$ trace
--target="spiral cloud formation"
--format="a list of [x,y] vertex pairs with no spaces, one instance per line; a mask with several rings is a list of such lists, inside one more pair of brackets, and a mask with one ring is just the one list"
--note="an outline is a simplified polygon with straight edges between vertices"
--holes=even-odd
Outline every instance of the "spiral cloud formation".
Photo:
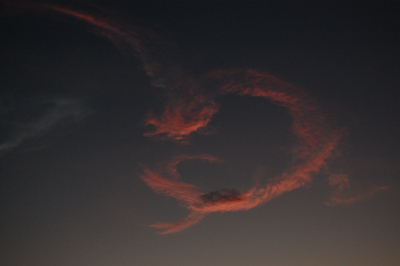
[[[192,134],[202,132],[219,110],[215,99],[226,94],[264,98],[272,103],[286,108],[292,119],[292,133],[297,137],[297,144],[294,148],[295,164],[285,171],[264,184],[259,184],[243,192],[237,189],[223,189],[205,193],[197,186],[180,181],[176,166],[184,160],[197,159],[213,163],[217,163],[223,161],[213,156],[205,154],[194,156],[183,155],[174,158],[164,168],[156,170],[143,166],[143,172],[140,176],[143,181],[157,193],[174,198],[190,211],[185,219],[170,223],[159,222],[150,226],[163,230],[161,234],[175,233],[195,224],[207,215],[214,212],[243,211],[259,206],[278,196],[308,184],[333,154],[340,139],[341,132],[332,128],[315,100],[299,89],[267,73],[251,69],[221,70],[212,72],[198,79],[193,78],[177,66],[172,66],[163,59],[165,55],[159,52],[165,50],[168,45],[150,31],[116,22],[101,16],[95,16],[88,13],[53,5],[43,4],[40,8],[75,18],[89,25],[98,33],[112,41],[117,47],[129,48],[133,55],[142,61],[144,70],[153,85],[166,91],[168,96],[162,114],[156,114],[149,112],[145,119],[144,123],[154,128],[144,136],[167,140],[172,140],[182,144],[188,143]],[[206,84],[213,84],[213,89],[205,90]]]

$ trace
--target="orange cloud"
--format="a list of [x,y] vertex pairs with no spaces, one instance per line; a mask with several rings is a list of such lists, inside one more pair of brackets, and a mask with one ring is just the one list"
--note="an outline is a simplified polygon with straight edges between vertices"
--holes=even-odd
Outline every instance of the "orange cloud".
[[[178,164],[184,160],[193,159],[200,159],[204,161],[213,162],[220,162],[222,161],[213,156],[204,154],[195,156],[183,155],[176,157],[169,162],[166,166],[162,168],[158,171],[154,171],[144,166],[143,167],[144,174],[139,176],[144,180],[146,184],[152,188],[155,192],[161,194],[175,198],[183,204],[189,206],[193,205],[197,205],[201,202],[200,197],[202,194],[198,192],[199,188],[197,186],[179,181],[175,180],[180,177],[178,172],[176,168]],[[170,178],[166,178],[161,175],[160,172],[168,176]]]
[[[179,178],[179,174],[177,174],[176,165],[184,159],[193,159],[183,157],[178,160],[174,159],[167,168],[154,171],[144,167],[144,173],[141,177],[155,192],[173,197],[180,201],[190,212],[186,219],[171,223],[157,223],[151,226],[163,230],[162,234],[173,233],[184,229],[198,222],[209,213],[247,210],[263,204],[274,198],[292,190],[299,188],[312,181],[312,177],[326,164],[326,160],[332,156],[340,138],[340,131],[332,130],[317,103],[303,92],[269,74],[251,70],[237,70],[235,71],[220,71],[207,75],[208,79],[216,81],[220,88],[220,94],[234,93],[245,96],[263,97],[278,105],[286,107],[293,118],[293,124],[292,131],[298,140],[298,144],[294,149],[297,163],[288,170],[264,184],[259,184],[244,192],[234,189],[224,189],[207,193],[200,193],[198,187],[165,177],[160,173],[174,173],[169,176]],[[154,134],[163,133],[174,139],[181,139],[198,130],[201,127],[192,127],[193,124],[205,127],[210,120],[216,109],[203,119],[196,114],[191,121],[191,114],[179,112],[186,109],[175,109],[174,117],[184,115],[186,120],[167,119],[163,120],[167,125],[156,130]],[[161,117],[171,117],[171,113],[167,110]],[[204,107],[194,114],[200,113],[208,108]],[[180,129],[172,132],[168,129]],[[194,102],[189,102],[190,109]]]
[[194,83],[182,80],[190,80],[190,77],[184,75],[182,70],[174,67],[169,68],[161,63],[153,54],[161,52],[169,53],[162,48],[165,43],[150,32],[142,29],[110,21],[100,16],[94,16],[81,11],[80,12],[63,7],[43,4],[41,7],[64,14],[85,22],[95,27],[100,30],[98,33],[107,38],[119,47],[124,47],[129,46],[135,55],[142,60],[144,69],[151,80],[152,86],[161,87],[171,91],[169,94],[171,99],[160,116],[156,116],[153,112],[149,112],[145,119],[145,125],[153,126],[154,130],[143,134],[148,137],[153,137],[157,136],[163,139],[177,140],[184,144],[188,136],[194,132],[198,132],[206,127],[214,114],[218,112],[218,108],[213,100],[199,92]]
[[205,128],[210,121],[212,117],[218,110],[217,106],[212,102],[210,102],[200,108],[194,103],[182,106],[180,105],[170,105],[166,107],[161,117],[157,117],[151,112],[145,120],[145,125],[150,125],[154,126],[155,130],[144,134],[145,136],[150,137],[161,135],[165,135],[164,139],[169,139],[183,141],[193,132],[197,132],[201,129]]
[[365,191],[361,191],[355,187],[354,183],[352,186],[349,176],[346,174],[332,174],[329,178],[328,182],[330,186],[334,188],[333,194],[325,204],[329,206],[332,206],[340,204],[347,205],[363,201],[368,199],[376,195],[376,194],[389,188],[388,186],[382,186],[369,189]]
[[347,188],[347,190],[350,186],[350,180],[347,174],[332,174],[329,178],[328,182],[331,187],[335,187],[339,190],[342,191]]
[[[161,234],[175,233],[197,223],[208,214],[215,212],[240,211],[247,210],[263,204],[276,197],[285,193],[303,186],[312,180],[312,174],[317,173],[323,164],[326,157],[330,153],[327,149],[324,154],[316,157],[304,164],[298,165],[264,185],[258,185],[253,187],[244,193],[235,189],[224,189],[207,193],[200,193],[197,186],[161,176],[160,172],[176,173],[176,165],[182,160],[174,160],[164,169],[160,169],[159,172],[151,170],[143,166],[143,173],[140,177],[157,193],[172,197],[181,202],[190,212],[187,218],[180,221],[169,223],[156,223],[151,226],[160,229],[165,229]],[[176,177],[175,173],[171,176]]]
[[[46,10],[63,14],[84,22],[93,27],[95,33],[105,37],[113,43],[119,49],[125,50],[141,60],[143,64],[143,68],[149,78],[152,85],[156,87],[160,87],[165,88],[170,82],[171,76],[181,76],[181,70],[171,67],[167,67],[165,63],[162,59],[172,57],[166,54],[171,52],[173,46],[164,41],[151,31],[140,27],[134,26],[124,23],[119,19],[111,19],[109,15],[102,14],[94,15],[87,12],[75,10],[65,7],[50,4],[32,3],[23,6],[27,8]],[[159,54],[162,50],[162,55]]]
[[191,134],[205,129],[219,108],[214,97],[232,93],[244,96],[263,97],[275,104],[286,107],[293,119],[292,132],[297,137],[298,143],[293,149],[296,163],[283,173],[264,184],[259,184],[244,192],[235,189],[221,190],[202,194],[199,187],[178,180],[179,176],[176,167],[182,160],[195,158],[217,163],[218,159],[208,155],[203,155],[196,157],[184,156],[180,158],[176,158],[163,168],[154,170],[143,166],[143,173],[140,178],[157,193],[172,197],[181,202],[190,212],[186,219],[171,223],[157,223],[151,226],[164,230],[164,234],[177,232],[197,223],[209,213],[216,212],[247,210],[263,204],[280,195],[303,186],[311,181],[314,174],[318,173],[336,148],[340,137],[340,131],[332,129],[316,102],[299,89],[267,73],[251,70],[217,71],[209,74],[199,80],[195,80],[180,68],[176,67],[171,67],[169,57],[165,55],[165,42],[161,42],[154,34],[139,28],[121,24],[85,13],[62,7],[42,4],[42,8],[64,14],[85,22],[95,27],[96,32],[107,38],[119,47],[128,47],[143,63],[143,67],[150,79],[153,86],[165,89],[168,100],[162,114],[149,113],[145,120],[145,124],[153,126],[154,130],[145,134],[145,136],[187,142]]
[[[314,149],[319,149],[321,146],[321,142],[330,141],[340,134],[330,128],[324,116],[319,109],[317,102],[308,96],[302,91],[289,84],[282,81],[267,73],[259,72],[255,70],[238,70],[234,71],[217,71],[209,74],[203,79],[207,82],[212,81],[219,87],[217,95],[222,95],[230,93],[234,93],[245,96],[263,97],[280,106],[286,107],[293,118],[293,132],[298,138],[299,144],[296,148],[296,152],[302,156],[311,156]],[[185,92],[174,98],[170,101],[162,114],[157,117],[153,112],[145,119],[145,124],[154,126],[155,130],[144,135],[152,137],[159,135],[164,139],[179,140],[177,141],[186,140],[189,135],[206,127],[211,120],[214,114],[218,112],[218,106],[213,98],[202,93],[200,89],[195,90],[191,88],[182,88]]]
[[57,6],[51,5],[45,5],[42,7],[46,7],[51,9],[55,11],[63,13],[84,21],[92,25],[97,27],[102,28],[102,29],[119,36],[124,36],[128,34],[129,33],[124,32],[116,27],[110,24],[103,20],[96,18],[91,15],[86,14],[75,11]]
[[347,195],[340,193],[335,193],[335,195],[331,196],[331,197],[328,202],[325,202],[326,205],[331,206],[342,204],[347,205],[363,201],[368,199],[374,196],[378,193],[385,190],[389,189],[389,187],[387,186],[383,186],[365,192],[357,193],[350,193],[353,195]]
[[164,173],[168,175],[170,178],[175,179],[175,180],[180,178],[180,176],[177,170],[177,165],[181,162],[185,160],[191,160],[196,159],[201,160],[205,162],[216,163],[221,163],[224,161],[220,159],[211,155],[206,154],[202,154],[200,155],[182,155],[174,157],[164,168]]

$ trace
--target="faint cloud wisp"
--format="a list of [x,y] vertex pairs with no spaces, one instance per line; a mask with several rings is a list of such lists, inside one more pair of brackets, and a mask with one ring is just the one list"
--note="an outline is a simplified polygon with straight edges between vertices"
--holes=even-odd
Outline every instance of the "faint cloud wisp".
[[[13,116],[13,112],[20,111],[18,108],[4,112],[2,123],[7,125],[7,129],[10,131],[8,137],[0,145],[0,155],[4,155],[25,142],[43,135],[49,132],[56,126],[64,122],[78,122],[92,113],[90,108],[83,105],[82,101],[73,99],[59,98],[50,99],[33,104],[36,107],[41,107],[46,110],[27,121],[20,121],[15,117]],[[19,109],[27,108],[24,106]]]
[[360,190],[356,185],[351,183],[350,177],[346,174],[340,174],[336,173],[331,175],[328,180],[328,184],[333,188],[333,192],[328,201],[325,202],[325,205],[331,206],[340,205],[348,205],[363,201],[368,199],[374,196],[378,193],[389,189],[389,186],[382,186]]
[[[39,6],[47,10],[70,16],[91,25],[97,33],[109,39],[119,48],[129,47],[132,52],[143,64],[143,69],[149,78],[152,86],[162,89],[166,96],[166,102],[163,110],[159,115],[149,111],[143,124],[152,126],[153,130],[144,134],[145,136],[167,140],[171,140],[186,144],[193,133],[200,133],[205,130],[212,118],[218,111],[217,97],[229,94],[235,94],[240,96],[261,97],[275,104],[286,108],[292,119],[292,132],[297,139],[297,145],[292,149],[293,164],[281,174],[272,178],[263,184],[257,184],[245,192],[235,189],[225,189],[209,192],[200,192],[200,187],[180,181],[176,167],[181,161],[189,159],[199,159],[209,162],[221,162],[221,160],[209,155],[188,156],[184,155],[176,157],[166,166],[154,170],[142,165],[143,172],[140,176],[146,184],[156,192],[176,199],[190,211],[185,219],[170,223],[157,222],[152,227],[165,230],[160,234],[175,233],[197,223],[208,214],[218,212],[249,210],[283,194],[308,184],[333,155],[341,138],[342,131],[332,127],[317,102],[302,91],[268,73],[251,69],[219,70],[197,78],[191,76],[165,53],[165,47],[170,47],[167,42],[163,41],[150,31],[116,22],[101,16],[97,16],[59,6],[44,4]],[[15,139],[3,147],[16,146],[25,140],[48,130],[58,121],[70,113],[55,111],[40,119],[29,130],[23,131]]]

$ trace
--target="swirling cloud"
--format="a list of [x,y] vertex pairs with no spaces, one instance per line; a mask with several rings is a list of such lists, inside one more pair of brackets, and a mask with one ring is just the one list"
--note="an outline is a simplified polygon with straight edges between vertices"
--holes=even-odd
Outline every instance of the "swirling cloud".
[[192,134],[204,131],[214,115],[219,111],[215,97],[233,93],[242,96],[261,97],[273,103],[286,108],[293,119],[292,132],[297,137],[297,144],[293,149],[294,163],[286,171],[263,184],[259,184],[244,192],[237,189],[224,189],[205,193],[197,186],[180,181],[176,167],[182,160],[193,159],[200,159],[210,162],[220,162],[220,160],[210,155],[188,156],[177,157],[164,167],[153,169],[143,166],[143,174],[139,177],[156,192],[176,199],[189,210],[189,215],[183,220],[171,223],[154,223],[152,227],[165,230],[161,234],[177,232],[197,223],[208,214],[218,212],[249,210],[285,193],[308,184],[333,155],[341,136],[341,131],[332,127],[316,101],[302,91],[270,74],[254,70],[225,70],[215,71],[197,79],[191,76],[171,60],[162,60],[169,57],[164,52],[167,44],[150,31],[109,20],[101,16],[94,16],[88,13],[53,5],[43,4],[42,8],[76,18],[94,27],[96,33],[106,37],[118,47],[130,47],[132,54],[142,61],[144,70],[153,85],[166,91],[167,100],[161,115],[150,111],[145,118],[144,124],[153,126],[153,130],[144,134],[145,136],[177,141],[186,144]]
[[[310,182],[313,176],[318,173],[332,155],[337,146],[340,139],[340,131],[332,129],[316,102],[309,97],[303,92],[269,74],[251,70],[238,70],[234,71],[219,71],[208,75],[209,79],[217,80],[221,88],[219,94],[236,93],[244,96],[263,97],[278,105],[286,107],[293,118],[292,130],[298,141],[294,154],[299,163],[294,165],[288,170],[266,183],[255,186],[243,193],[236,189],[225,189],[201,194],[198,187],[162,176],[163,170],[154,171],[144,167],[144,173],[141,177],[155,192],[178,199],[190,212],[187,218],[181,221],[170,223],[157,223],[152,226],[156,228],[165,229],[161,234],[174,233],[194,224],[209,213],[218,212],[247,210],[263,204],[280,195],[303,186]],[[186,124],[179,122],[179,126],[186,125],[185,136],[197,130],[190,131],[191,122],[189,118]],[[173,128],[175,120],[171,118],[169,126]],[[169,172],[176,172],[176,168],[170,166]],[[208,119],[203,121],[204,126],[208,123]],[[176,159],[172,165],[176,167],[177,163]],[[171,139],[178,136],[170,134]],[[169,112],[162,115],[168,116]]]

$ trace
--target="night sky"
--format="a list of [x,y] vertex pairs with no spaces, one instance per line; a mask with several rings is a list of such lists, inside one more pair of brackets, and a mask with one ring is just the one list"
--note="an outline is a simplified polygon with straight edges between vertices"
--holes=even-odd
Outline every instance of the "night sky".
[[280,1],[247,3],[243,1],[12,1],[2,0],[0,32],[1,37],[0,122],[0,264],[9,266],[126,265],[151,266],[258,265],[285,266],[400,266],[400,19],[400,10],[394,2],[332,1]]

